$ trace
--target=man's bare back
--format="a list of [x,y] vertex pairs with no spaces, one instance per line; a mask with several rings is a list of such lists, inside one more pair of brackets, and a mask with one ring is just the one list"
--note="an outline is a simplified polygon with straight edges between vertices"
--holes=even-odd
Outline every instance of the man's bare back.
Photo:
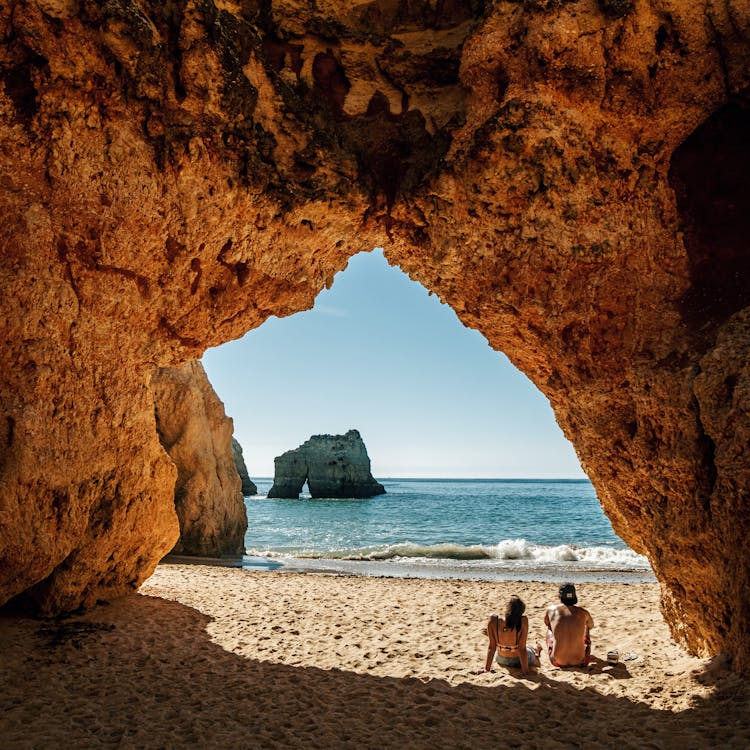
[[590,657],[590,646],[589,631],[594,625],[593,619],[587,610],[572,603],[565,602],[577,602],[575,588],[570,584],[565,584],[560,590],[562,603],[549,606],[545,614],[544,622],[549,627],[548,638],[548,651],[552,664],[558,666],[573,666],[586,665]]

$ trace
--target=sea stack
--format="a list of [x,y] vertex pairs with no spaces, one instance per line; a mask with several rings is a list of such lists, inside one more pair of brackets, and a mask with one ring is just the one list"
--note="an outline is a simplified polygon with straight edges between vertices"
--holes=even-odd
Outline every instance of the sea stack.
[[306,480],[312,497],[351,498],[364,498],[386,493],[384,487],[373,478],[370,469],[370,459],[360,434],[355,428],[342,435],[315,435],[296,449],[289,451],[275,458],[275,470],[274,483],[268,494],[269,498],[298,498]]
[[253,495],[257,494],[257,487],[254,482],[250,479],[247,467],[245,463],[242,448],[238,441],[233,436],[231,445],[235,466],[242,483],[241,491],[243,496]]

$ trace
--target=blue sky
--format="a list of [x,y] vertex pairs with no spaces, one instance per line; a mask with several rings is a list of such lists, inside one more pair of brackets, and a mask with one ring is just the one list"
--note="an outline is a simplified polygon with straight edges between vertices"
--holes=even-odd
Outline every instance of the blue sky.
[[331,289],[320,293],[312,310],[282,319],[272,318],[240,339],[206,351],[202,362],[234,425],[251,477],[273,476],[273,457],[299,445],[314,434],[344,432],[355,427],[363,435],[375,477],[497,477],[580,478],[584,476],[571,444],[563,437],[545,397],[500,353],[492,350],[482,335],[463,326],[453,311],[398,269],[388,265],[379,249],[353,257],[346,269],[337,275]]

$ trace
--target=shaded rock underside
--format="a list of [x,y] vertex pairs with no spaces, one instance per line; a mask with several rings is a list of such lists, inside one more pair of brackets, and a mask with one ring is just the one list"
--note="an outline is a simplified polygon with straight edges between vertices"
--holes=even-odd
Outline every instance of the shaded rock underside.
[[176,473],[157,438],[149,380],[154,369],[178,365],[266,320],[308,308],[354,253],[382,245],[389,260],[429,288],[524,371],[546,395],[620,536],[649,558],[662,585],[664,613],[675,635],[695,653],[731,652],[736,668],[750,672],[748,393],[748,112],[750,9],[738,2],[658,0],[535,0],[531,2],[428,0],[282,2],[11,0],[0,7],[0,213],[3,365],[0,369],[0,589],[4,601],[22,594],[47,613],[77,607],[136,588],[178,538],[173,498]]

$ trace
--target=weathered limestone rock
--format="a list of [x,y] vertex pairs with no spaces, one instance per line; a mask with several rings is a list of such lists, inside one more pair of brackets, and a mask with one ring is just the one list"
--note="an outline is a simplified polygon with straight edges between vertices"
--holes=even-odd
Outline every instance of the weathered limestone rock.
[[242,482],[235,466],[232,442],[233,422],[225,415],[224,406],[214,391],[200,362],[191,361],[179,367],[161,369],[154,374],[151,382],[156,408],[156,422],[160,441],[178,468],[174,499],[180,528],[180,537],[172,553],[213,557],[244,555],[244,537],[247,526],[246,511],[241,490]]
[[350,430],[343,435],[315,435],[296,449],[287,452],[275,458],[275,473],[273,486],[268,493],[269,498],[298,498],[306,481],[312,498],[366,498],[385,493],[384,487],[373,478],[370,469],[370,460],[360,433],[356,430]]
[[232,437],[232,448],[234,463],[237,471],[241,480],[241,490],[243,496],[247,496],[257,494],[257,487],[252,481],[249,476],[248,470],[244,460],[242,448],[238,441]]
[[0,5],[0,203],[2,362],[0,384],[0,601],[24,593],[45,611],[59,611],[132,590],[178,538],[173,501],[174,469],[158,443],[148,382],[154,369],[198,358],[205,348],[239,336],[269,317],[306,309],[353,253],[383,245],[388,258],[452,306],[465,324],[479,330],[531,378],[548,398],[621,537],[649,557],[663,588],[664,612],[675,636],[696,653],[730,652],[736,668],[750,673],[750,466],[748,462],[748,223],[750,7],[738,2],[655,0],[373,2],[260,3],[130,0],[108,3],[13,0]]
[[274,482],[268,493],[269,498],[298,498],[306,480],[308,470],[304,451],[295,450],[289,451],[274,459]]

